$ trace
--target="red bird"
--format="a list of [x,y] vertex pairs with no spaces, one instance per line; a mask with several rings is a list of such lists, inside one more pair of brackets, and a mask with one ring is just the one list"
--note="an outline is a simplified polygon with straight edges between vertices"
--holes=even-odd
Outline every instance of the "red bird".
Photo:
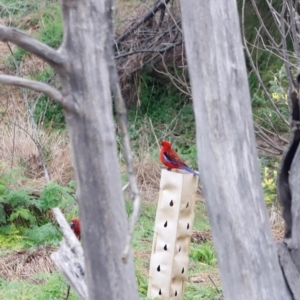
[[161,143],[160,158],[161,162],[170,169],[181,169],[196,175],[199,176],[199,173],[195,171],[188,167],[172,148],[170,143],[167,141],[162,141]]
[[70,226],[77,238],[80,240],[80,220],[76,218],[72,218],[70,224]]

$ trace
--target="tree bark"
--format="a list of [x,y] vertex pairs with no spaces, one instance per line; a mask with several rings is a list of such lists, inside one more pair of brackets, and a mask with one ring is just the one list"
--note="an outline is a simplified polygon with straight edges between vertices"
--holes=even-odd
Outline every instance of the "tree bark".
[[225,298],[230,300],[277,299],[287,300],[292,298],[285,282],[279,263],[268,220],[267,210],[263,198],[258,163],[246,71],[241,39],[237,9],[235,0],[222,1],[218,0],[200,2],[196,0],[181,0],[183,25],[196,119],[197,132],[198,162],[214,242],[216,249]]
[[63,89],[63,95],[76,107],[74,112],[65,111],[67,125],[70,137],[79,199],[79,210],[82,223],[82,234],[89,299],[125,299],[138,299],[132,254],[127,264],[123,264],[121,258],[126,241],[127,229],[127,223],[120,176],[112,108],[109,71],[111,60],[113,56],[111,41],[113,34],[113,7],[114,3],[112,0],[100,1],[94,0],[82,1],[63,0],[64,34],[64,40],[60,51],[65,59],[66,76],[62,77]]
[[[138,295],[132,255],[129,245],[132,236],[133,226],[138,216],[139,206],[139,197],[136,181],[134,177],[131,157],[126,149],[126,159],[132,191],[135,201],[133,218],[131,224],[130,233],[127,238],[127,219],[121,185],[120,167],[118,161],[117,149],[113,117],[111,93],[112,87],[114,92],[118,90],[117,84],[118,78],[109,74],[113,69],[116,74],[112,47],[113,33],[113,16],[114,0],[101,1],[93,0],[80,1],[68,0],[63,0],[64,36],[62,45],[58,51],[51,48],[18,30],[0,25],[0,40],[12,42],[22,48],[38,56],[48,63],[59,74],[62,85],[62,91],[41,83],[0,74],[0,83],[17,85],[43,92],[56,100],[62,105],[65,115],[71,143],[72,154],[77,186],[77,192],[84,252],[85,266],[81,262],[82,257],[80,247],[75,252],[71,242],[65,244],[68,251],[67,255],[60,261],[60,265],[69,278],[75,273],[73,264],[68,270],[68,261],[72,257],[78,260],[82,270],[80,279],[86,281],[88,290],[86,294],[83,281],[79,294],[84,298],[88,295],[89,299],[116,299],[133,300],[138,299]],[[124,138],[124,144],[129,148],[128,134]],[[126,133],[124,118],[122,117],[123,127],[122,134]],[[122,99],[118,97],[117,106],[122,106]],[[66,256],[70,257],[65,261]]]

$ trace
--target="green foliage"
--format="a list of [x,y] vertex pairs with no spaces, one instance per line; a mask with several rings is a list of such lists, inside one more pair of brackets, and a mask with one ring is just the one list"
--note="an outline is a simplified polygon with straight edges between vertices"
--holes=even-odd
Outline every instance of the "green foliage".
[[20,230],[13,224],[12,224],[4,226],[0,226],[0,241],[1,249],[10,249],[15,248],[13,249],[18,249],[22,248],[23,244],[23,235],[22,237]]
[[[134,151],[140,154],[141,148],[141,141],[143,138],[148,141],[143,145],[144,148],[155,149],[148,151],[153,158],[157,160],[157,153],[158,151],[156,141],[164,139],[170,140],[183,159],[193,168],[197,168],[197,159],[195,141],[195,119],[192,104],[188,98],[182,95],[179,91],[168,83],[163,83],[153,76],[151,68],[143,70],[139,93],[139,101],[137,109],[130,107],[128,114],[129,124],[129,133]],[[118,141],[121,139],[118,136]]]
[[41,226],[33,226],[30,228],[25,229],[22,233],[22,234],[25,238],[24,245],[24,247],[28,247],[44,245],[49,245],[58,246],[61,240],[61,234],[59,230],[52,223],[48,223]]
[[29,191],[24,189],[14,189],[10,187],[16,183],[23,178],[20,173],[22,171],[19,169],[12,169],[5,173],[0,176],[1,187],[0,200],[0,224],[4,224],[27,225],[36,224],[37,222],[36,216],[31,211],[33,200],[29,193]]
[[184,300],[221,300],[222,293],[220,289],[215,287],[207,286],[202,286],[201,284],[195,285],[187,283],[186,285],[185,294]]
[[210,243],[203,243],[198,247],[197,248],[191,247],[190,255],[190,259],[196,261],[204,263],[208,265],[215,265],[217,262],[216,255],[215,257],[215,252],[213,248]]
[[[51,274],[38,274],[31,277],[36,281],[40,281],[40,284],[32,284],[28,282],[24,281],[14,281],[10,282],[0,278],[0,299],[11,300],[46,300],[44,299],[58,300],[65,299],[67,294],[68,285],[66,281],[62,275],[58,272],[55,272]],[[68,298],[70,300],[79,300],[79,297],[75,293],[73,289],[70,289],[70,294]]]
[[28,208],[27,208],[22,207],[18,208],[10,215],[8,220],[12,223],[19,219],[27,221],[30,224],[36,224],[37,222],[36,218]]
[[[46,44],[56,49],[60,46],[63,36],[63,30],[62,17],[61,4],[56,1],[45,0],[41,2],[34,0],[28,0],[26,1],[20,1],[17,3],[11,3],[7,0],[7,11],[13,11],[13,14],[17,14],[21,17],[25,14],[30,12],[31,16],[30,20],[32,27],[32,19],[36,17],[35,27],[39,28],[39,32],[34,37]],[[41,122],[48,127],[52,127],[56,129],[65,129],[65,120],[61,105],[44,95],[40,97],[40,98],[35,108],[34,115],[36,121]],[[14,69],[15,67],[15,60],[18,66],[28,53],[17,46],[13,52],[13,56],[10,56],[8,60],[10,66]],[[32,74],[31,78],[39,81],[46,82],[51,78],[54,77],[54,72],[49,66],[45,70],[38,74]],[[22,29],[27,29],[26,27]]]
[[147,295],[148,283],[147,277],[142,274],[141,273],[139,269],[136,269],[136,278],[138,286],[138,289],[140,296],[145,296]]
[[38,199],[32,196],[29,190],[18,188],[18,181],[23,179],[20,169],[16,170],[14,169],[4,173],[0,177],[0,222],[2,226],[0,226],[0,242],[3,248],[20,247],[27,247],[35,245],[43,245],[45,244],[58,245],[61,235],[58,229],[50,223],[48,211],[54,207],[60,207],[69,219],[77,214],[77,209],[74,197],[75,190],[75,186],[74,182],[70,182],[69,186],[62,187],[53,181],[44,186]]
[[[39,10],[41,6],[41,1],[33,0],[25,0],[21,1],[11,0],[2,0],[1,3],[0,17],[3,18],[12,17],[13,15],[12,22],[12,27],[17,27],[19,24],[20,19],[30,14],[33,14]],[[42,1],[45,2],[49,2],[52,0],[48,0],[46,1]]]
[[185,101],[183,100],[178,91],[171,87],[167,87],[158,82],[149,74],[145,71],[142,75],[141,89],[140,94],[140,114],[149,116],[154,123],[160,122],[161,124],[164,123],[168,124],[172,121],[173,117],[181,108]]
[[62,12],[61,8],[61,4],[57,3],[48,4],[44,10],[39,22],[40,31],[39,32],[37,38],[44,43],[53,48],[57,49],[60,45],[62,41],[63,35]]
[[267,205],[269,205],[274,204],[277,198],[276,185],[277,170],[273,170],[267,167],[264,167],[262,174],[262,185],[264,193],[265,200]]
[[[252,104],[254,119],[255,122],[263,127],[272,131],[276,130],[279,132],[287,132],[287,127],[270,102],[266,97],[262,91],[258,91],[257,93],[252,96]],[[287,93],[286,93],[288,85],[287,83],[285,71],[283,66],[277,73],[273,73],[273,78],[269,82],[269,92],[271,96],[273,101],[281,115],[288,121],[289,114],[287,97]]]
[[74,203],[74,198],[69,194],[73,192],[74,192],[71,188],[58,185],[57,183],[52,181],[46,185],[45,186],[41,193],[37,206],[39,209],[44,211],[55,207],[60,206],[63,208],[65,208],[70,204]]
[[[64,114],[62,108],[60,104],[56,102],[51,100],[48,96],[42,95],[39,99],[35,106],[34,113],[34,117],[36,122],[42,124],[46,127],[49,127],[55,129],[65,129],[65,119]],[[34,75],[32,78],[38,81],[47,82],[55,77],[54,71],[48,66],[44,71]]]

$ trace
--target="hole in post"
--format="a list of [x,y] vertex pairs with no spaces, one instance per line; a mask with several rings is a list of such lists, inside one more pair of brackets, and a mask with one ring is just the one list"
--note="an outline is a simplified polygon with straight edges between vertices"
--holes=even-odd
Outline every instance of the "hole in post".
[[159,293],[160,296],[162,293],[160,288]]
[[181,246],[179,246],[179,253],[181,250]]
[[177,296],[177,290],[175,290],[175,296]]
[[165,244],[164,249],[166,252],[167,250],[167,244]]
[[187,225],[187,229],[189,229],[189,222]]
[[171,208],[174,204],[172,199],[170,202],[170,203]]
[[160,264],[157,268],[157,271],[160,272]]
[[164,225],[164,227],[167,227],[167,220]]
[[189,201],[186,206],[187,209],[189,206]]
[[184,269],[183,267],[181,273],[183,274],[184,273]]

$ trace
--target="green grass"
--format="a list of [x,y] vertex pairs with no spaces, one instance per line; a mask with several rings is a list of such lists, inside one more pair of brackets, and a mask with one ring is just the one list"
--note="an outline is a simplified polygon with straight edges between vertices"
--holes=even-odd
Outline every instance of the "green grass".
[[[0,299],[11,300],[51,300],[60,300],[65,298],[67,293],[68,286],[66,281],[63,277],[59,272],[55,272],[52,274],[37,274],[31,277],[31,279],[39,283],[35,284],[25,281],[13,281],[9,282],[4,280],[5,279],[0,279]],[[78,300],[79,298],[71,288],[71,290],[68,300]]]

